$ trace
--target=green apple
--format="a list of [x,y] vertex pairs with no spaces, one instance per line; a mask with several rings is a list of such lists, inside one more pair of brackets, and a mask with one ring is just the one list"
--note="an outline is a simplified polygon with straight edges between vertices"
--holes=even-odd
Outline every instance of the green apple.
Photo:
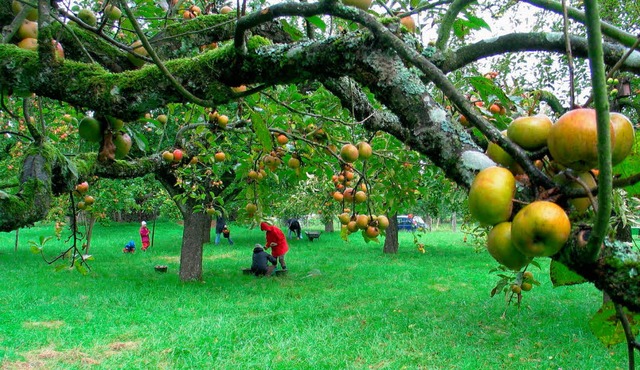
[[372,1],[373,0],[343,0],[342,3],[348,6],[352,6],[356,7],[365,11],[368,10],[371,5]]
[[517,118],[511,123],[507,129],[507,136],[515,143],[526,150],[537,150],[542,148],[547,145],[547,140],[550,131],[553,124],[550,118],[545,115],[538,115],[534,116],[522,117]]
[[564,245],[570,236],[571,228],[571,224],[567,215],[563,209],[555,203],[547,201],[534,201],[520,210],[516,215],[512,222],[511,233],[512,241],[517,250],[526,256],[533,257],[551,256],[556,254]]
[[[553,177],[554,182],[560,186],[569,185],[570,188],[575,189],[583,189],[584,187],[576,181],[572,181],[566,172],[562,171]],[[575,210],[578,214],[583,214],[591,205],[591,200],[587,197],[582,197],[580,198],[574,198],[569,200],[568,203],[572,205]],[[584,183],[592,191],[598,186],[594,174],[589,171],[574,174],[574,176]]]
[[526,256],[516,249],[512,242],[511,231],[511,222],[503,222],[494,226],[487,236],[487,249],[490,254],[496,261],[510,269],[516,271],[518,271],[528,264],[533,259]]
[[[509,168],[516,164],[515,160],[504,150],[497,144],[492,142],[489,142],[487,149],[485,154],[495,162],[500,165],[504,167]],[[503,136],[507,136],[507,130],[501,132]]]

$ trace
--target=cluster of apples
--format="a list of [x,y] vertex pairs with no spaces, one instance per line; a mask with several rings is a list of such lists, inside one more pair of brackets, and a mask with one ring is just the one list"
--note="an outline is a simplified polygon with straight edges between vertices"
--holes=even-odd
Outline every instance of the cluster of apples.
[[[486,168],[478,173],[471,186],[469,194],[469,207],[471,215],[483,225],[493,226],[487,238],[487,248],[492,257],[507,268],[517,271],[526,265],[535,257],[548,257],[558,253],[570,236],[572,222],[562,206],[547,200],[536,200],[513,214],[513,200],[516,190],[516,178],[522,171],[508,154],[496,145],[501,152],[490,144],[486,154],[500,165]],[[580,178],[590,186],[595,187],[595,177],[589,172],[596,170],[598,165],[596,112],[592,109],[575,109],[564,114],[554,124],[547,116],[522,117],[513,121],[506,131],[506,136],[513,142],[526,150],[535,151],[547,147],[549,152],[546,169],[560,188],[573,179]],[[611,113],[611,131],[612,161],[614,165],[623,161],[631,152],[635,138],[634,127],[627,117],[618,113]],[[569,200],[575,211],[584,212],[590,204],[588,198]]]
[[132,145],[132,140],[129,134],[124,131],[124,121],[113,117],[107,117],[106,122],[91,116],[85,116],[80,120],[78,130],[79,136],[83,139],[89,142],[101,142],[105,137],[105,131],[112,133],[111,139],[115,147],[114,153],[113,153],[116,159],[122,159],[127,156],[131,149]]
[[214,123],[221,129],[225,129],[227,126],[229,121],[229,117],[226,115],[222,115],[217,112],[218,111],[213,111],[208,114],[208,118],[209,122]]
[[355,145],[350,143],[343,145],[340,151],[340,156],[343,161],[347,163],[353,163],[359,159],[363,161],[368,159],[373,155],[372,149],[369,143],[362,141]]
[[87,194],[89,189],[89,185],[86,181],[76,185],[75,192],[78,195],[83,198],[77,204],[77,208],[81,210],[91,210],[93,205],[95,202],[95,198],[92,196]]
[[[38,15],[37,8],[24,4],[29,8],[25,19],[16,32],[17,41],[16,43],[18,47],[28,50],[37,51],[38,47],[37,36],[38,38],[38,22],[37,24]],[[56,58],[60,59],[64,59],[64,51],[62,46],[57,40],[52,40]],[[23,9],[23,4],[19,1],[14,0],[12,3],[12,10],[16,15]]]
[[168,151],[170,150],[163,151],[161,157],[162,155],[163,160],[170,163],[177,163],[181,162],[184,156],[183,150],[179,149],[175,149],[172,151]]
[[344,227],[350,234],[361,230],[363,237],[367,240],[375,239],[379,235],[381,231],[386,229],[389,225],[389,221],[387,217],[383,215],[375,216],[376,215],[357,214],[351,215],[349,214],[350,210],[346,208],[338,217],[343,229]]
[[[332,176],[331,180],[336,190],[331,194],[334,199],[339,202],[347,201],[352,202],[357,192],[355,189],[351,188],[352,184],[355,180],[355,174],[352,166],[350,163],[346,163],[338,173]],[[363,203],[366,199],[366,186],[358,196],[357,203]]]

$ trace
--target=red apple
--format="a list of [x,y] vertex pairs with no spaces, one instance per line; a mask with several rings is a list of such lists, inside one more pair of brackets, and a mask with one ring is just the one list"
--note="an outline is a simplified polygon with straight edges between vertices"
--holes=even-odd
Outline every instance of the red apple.
[[183,157],[183,153],[182,150],[178,149],[175,149],[173,152],[173,161],[175,162],[179,162],[181,161]]
[[[566,167],[571,168],[577,171],[586,171],[598,167],[597,131],[596,114],[595,109],[576,109],[563,114],[552,127],[548,136],[547,143],[549,151],[554,160]],[[615,134],[612,124],[610,130],[612,148],[615,143]]]

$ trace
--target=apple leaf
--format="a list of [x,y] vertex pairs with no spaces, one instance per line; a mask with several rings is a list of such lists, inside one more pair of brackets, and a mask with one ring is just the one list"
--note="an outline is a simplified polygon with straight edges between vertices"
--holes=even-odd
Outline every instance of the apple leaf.
[[262,117],[256,112],[251,113],[251,119],[252,125],[257,137],[264,149],[267,153],[272,150],[272,146],[271,137],[267,127]]
[[550,266],[550,278],[554,287],[573,285],[580,284],[586,282],[586,279],[572,271],[563,264],[552,259]]
[[291,25],[285,20],[280,20],[280,22],[284,30],[291,36],[292,40],[296,41],[300,40],[303,36],[302,32],[295,27]]
[[502,291],[504,287],[508,284],[508,280],[507,278],[503,278],[499,280],[496,285],[491,291],[491,292],[490,296],[492,297],[498,292]]
[[88,274],[88,270],[85,265],[84,265],[79,261],[81,260],[76,260],[74,263],[74,265],[75,269],[83,275],[87,275]]
[[34,254],[40,254],[41,250],[41,248],[39,248],[39,247],[35,245],[31,245],[30,247],[30,251]]
[[[616,315],[614,304],[611,302],[606,302],[596,313],[589,322],[590,328],[596,337],[606,346],[612,346],[626,341],[626,339],[622,325]],[[640,331],[640,314],[635,314],[630,312],[626,309],[622,309],[630,323],[633,335],[637,336]]]
[[[624,161],[617,165],[613,169],[614,173],[619,174],[624,178],[631,176],[637,173],[637,169],[639,168],[640,164],[640,130],[636,130],[635,135],[635,141],[632,152],[626,157]],[[635,196],[640,194],[640,182],[623,188],[628,192],[630,196]]]
[[146,153],[146,149],[148,142],[147,138],[143,135],[141,135],[136,132],[131,132],[131,136],[135,142],[137,147],[142,151]]
[[318,16],[313,16],[309,17],[306,17],[305,19],[312,24],[319,28],[320,30],[325,31],[326,27],[326,23]]
[[500,101],[503,106],[511,106],[511,101],[501,88],[494,83],[491,79],[481,76],[472,76],[466,78],[469,82],[476,90],[479,94],[482,100],[487,102],[492,100],[496,98]]

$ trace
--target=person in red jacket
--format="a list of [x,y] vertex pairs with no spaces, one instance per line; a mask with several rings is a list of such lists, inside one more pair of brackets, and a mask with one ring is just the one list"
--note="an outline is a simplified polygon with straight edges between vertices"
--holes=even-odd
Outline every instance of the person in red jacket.
[[277,226],[271,225],[263,221],[260,225],[261,230],[266,232],[266,237],[265,250],[271,248],[271,252],[272,256],[279,260],[280,265],[283,270],[287,270],[287,269],[284,257],[288,250],[288,245],[284,233]]
[[141,237],[142,245],[142,250],[145,251],[149,248],[150,244],[149,235],[149,230],[147,227],[147,223],[144,221],[141,222],[141,227],[139,231]]

